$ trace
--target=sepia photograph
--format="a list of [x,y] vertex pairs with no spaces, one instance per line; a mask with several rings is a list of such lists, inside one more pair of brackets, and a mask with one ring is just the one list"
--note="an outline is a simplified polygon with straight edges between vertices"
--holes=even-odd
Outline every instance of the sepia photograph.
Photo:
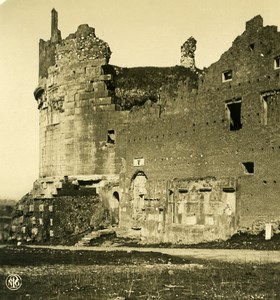
[[0,0],[0,300],[49,299],[137,300],[280,299],[280,0],[40,0]]

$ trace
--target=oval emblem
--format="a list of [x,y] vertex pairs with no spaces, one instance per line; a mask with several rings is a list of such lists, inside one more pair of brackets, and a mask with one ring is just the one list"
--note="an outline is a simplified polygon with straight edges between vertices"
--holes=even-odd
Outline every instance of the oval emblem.
[[11,290],[18,290],[22,285],[22,280],[20,276],[16,274],[12,274],[8,276],[7,277],[5,281],[5,283],[8,289]]

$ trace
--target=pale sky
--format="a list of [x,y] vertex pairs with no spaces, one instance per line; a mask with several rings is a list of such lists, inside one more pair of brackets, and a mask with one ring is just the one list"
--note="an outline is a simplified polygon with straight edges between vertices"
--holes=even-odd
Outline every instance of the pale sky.
[[96,29],[96,35],[107,42],[113,53],[109,63],[125,67],[136,66],[173,66],[180,63],[180,47],[190,36],[194,36],[197,41],[196,63],[199,68],[206,67],[218,60],[222,53],[230,47],[233,40],[245,30],[245,22],[260,13],[264,19],[264,25],[275,25],[280,27],[280,0],[105,0],[0,0],[0,105],[1,109],[0,126],[0,197],[18,199],[31,190],[33,182],[38,178],[39,168],[39,142],[38,111],[32,94],[38,83],[38,43],[40,38],[46,40],[50,38],[50,17],[51,9],[55,8],[58,12],[60,29],[64,38],[76,30],[79,25],[87,23]]

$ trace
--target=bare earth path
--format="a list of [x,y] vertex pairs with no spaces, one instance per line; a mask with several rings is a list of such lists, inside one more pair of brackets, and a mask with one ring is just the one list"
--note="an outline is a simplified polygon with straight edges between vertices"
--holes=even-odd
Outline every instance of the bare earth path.
[[257,263],[261,264],[268,263],[280,263],[280,251],[255,250],[237,249],[195,249],[161,248],[152,248],[130,247],[115,247],[111,246],[107,247],[86,247],[64,246],[28,246],[34,248],[45,248],[65,250],[71,250],[76,251],[80,250],[97,251],[125,251],[130,252],[134,251],[143,252],[156,252],[161,253],[187,258],[210,259],[229,262],[252,263]]

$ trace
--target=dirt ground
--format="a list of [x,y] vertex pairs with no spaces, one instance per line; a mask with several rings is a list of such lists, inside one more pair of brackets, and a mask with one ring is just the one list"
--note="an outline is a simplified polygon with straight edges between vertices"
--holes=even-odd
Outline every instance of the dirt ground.
[[166,254],[172,256],[186,258],[192,258],[199,259],[223,261],[228,262],[251,263],[257,263],[261,264],[272,263],[280,263],[280,251],[257,250],[239,249],[203,249],[161,248],[153,248],[129,247],[121,246],[117,247],[109,246],[91,246],[87,247],[63,246],[29,246],[35,248],[41,248],[62,250],[81,251],[96,251],[105,252],[124,251],[128,253],[133,251],[150,253],[150,252]]

